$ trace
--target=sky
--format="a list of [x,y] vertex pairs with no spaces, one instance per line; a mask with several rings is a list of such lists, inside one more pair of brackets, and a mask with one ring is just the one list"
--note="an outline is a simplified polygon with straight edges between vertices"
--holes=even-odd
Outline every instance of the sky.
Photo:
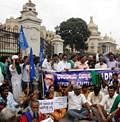
[[[120,39],[120,0],[31,0],[32,2],[36,4],[36,8],[38,13],[38,16],[41,20],[42,18],[42,25],[46,26],[47,30],[53,30],[54,32],[54,28],[62,22],[72,17],[76,17],[81,18],[87,22],[88,24],[91,16],[93,16],[93,21],[94,19],[95,24],[97,24],[102,36],[104,36],[107,32],[107,34],[112,36],[120,46]],[[18,17],[20,16],[20,12],[22,9],[23,4],[24,4],[29,1],[27,0],[0,0],[0,22],[3,23],[4,23],[6,18],[8,18],[12,16],[14,17]]]

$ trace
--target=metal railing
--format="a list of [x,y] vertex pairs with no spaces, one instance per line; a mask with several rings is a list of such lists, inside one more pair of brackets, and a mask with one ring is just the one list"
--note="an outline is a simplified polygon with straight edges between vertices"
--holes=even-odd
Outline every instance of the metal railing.
[[15,32],[11,30],[9,31],[3,28],[0,28],[0,56],[11,56],[15,54],[18,54],[19,53],[19,49],[18,42],[19,33]]

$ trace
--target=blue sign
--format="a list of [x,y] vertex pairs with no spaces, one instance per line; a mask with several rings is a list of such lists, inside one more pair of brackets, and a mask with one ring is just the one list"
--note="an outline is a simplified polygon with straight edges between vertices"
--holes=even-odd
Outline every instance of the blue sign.
[[[54,84],[56,84],[56,85],[60,83],[66,85],[68,85],[69,81],[74,81],[78,84],[76,85],[91,84],[91,72],[94,70],[83,70],[81,71],[75,71],[61,72],[46,72],[47,76],[49,74],[54,76]],[[110,70],[97,70],[95,71],[99,74],[101,74],[101,75],[104,79],[109,81],[111,78],[113,73],[117,73],[120,74],[120,71]]]

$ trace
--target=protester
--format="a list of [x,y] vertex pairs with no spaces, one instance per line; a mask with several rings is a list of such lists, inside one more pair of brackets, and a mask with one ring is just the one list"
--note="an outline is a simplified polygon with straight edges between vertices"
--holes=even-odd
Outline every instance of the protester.
[[71,69],[71,65],[72,64],[68,63],[68,58],[66,54],[63,54],[62,59],[63,60],[58,63],[58,67],[59,71],[67,71]]
[[0,85],[0,111],[4,108],[6,107],[12,110],[12,111],[16,111],[16,106],[18,105],[15,101],[13,97],[13,95],[9,90],[9,86],[5,84],[4,83],[1,87]]
[[[109,86],[108,89],[108,91],[109,95],[104,96],[104,97],[98,106],[98,109],[100,114],[102,118],[102,121],[104,121],[108,120],[112,117],[110,112],[111,112],[112,107],[114,102],[118,95],[118,93],[117,95],[113,86]],[[118,104],[119,103],[120,103],[119,101]],[[119,108],[119,104],[118,105]]]
[[89,67],[87,63],[87,59],[86,56],[82,56],[80,61],[75,65],[75,68],[78,69],[82,70],[89,69]]
[[[73,86],[73,90],[70,92],[68,92],[68,113],[72,115],[73,116],[75,116],[73,117],[79,120],[82,119],[91,119],[92,115],[92,111],[91,111],[89,103],[88,104],[87,100],[84,95],[80,93],[80,88],[78,86],[70,84],[69,89],[72,85]],[[85,106],[85,108],[82,108],[82,106]],[[85,109],[86,108],[88,109]]]
[[22,116],[20,118],[20,122],[39,122],[45,119],[47,117],[45,115],[39,112],[39,102],[35,100],[36,101],[32,101],[30,102],[29,111],[26,112],[22,114]]
[[59,57],[61,62],[63,58],[62,59],[63,55],[62,53],[59,53]]
[[23,91],[24,89],[28,89],[32,87],[30,84],[30,75],[29,77],[30,71],[29,58],[28,56],[24,56],[23,60],[24,62],[22,65],[21,70],[22,68],[22,87]]
[[102,80],[101,87],[101,91],[103,94],[104,95],[108,95],[108,81],[107,81],[103,79]]
[[[97,62],[97,64],[93,54],[88,56],[79,54],[75,54],[69,57],[65,54],[53,54],[53,56],[48,55],[44,60],[42,66],[39,64],[39,57],[34,56],[34,65],[35,63],[37,73],[35,77],[35,81],[30,82],[30,64],[28,56],[21,58],[21,64],[19,57],[16,55],[12,56],[12,64],[10,65],[11,62],[8,56],[4,58],[6,59],[2,62],[0,62],[0,78],[1,82],[0,93],[0,115],[5,116],[3,111],[7,108],[6,112],[7,111],[11,112],[15,111],[17,116],[20,116],[18,121],[25,122],[35,122],[43,120],[48,118],[52,118],[54,122],[62,122],[62,121],[66,122],[70,121],[71,122],[78,122],[82,120],[88,121],[92,120],[100,122],[109,121],[114,118],[115,122],[119,122],[120,116],[119,111],[120,113],[120,97],[119,93],[120,85],[119,79],[118,60],[113,57],[113,53],[109,55],[109,59],[100,54]],[[67,104],[65,100],[65,102],[68,106],[68,108],[64,107],[58,109],[54,108],[54,112],[45,114],[39,112],[39,104],[38,100],[43,100],[47,101],[52,100],[54,101],[55,98],[68,98]],[[113,71],[108,74],[104,73],[100,76],[100,74],[105,70],[112,69]],[[14,113],[12,117],[5,117],[5,121],[9,121],[14,116],[15,119]],[[78,74],[73,71],[80,70]],[[8,86],[12,86],[12,90],[10,90]],[[69,81],[70,78],[73,81]],[[62,77],[63,73],[65,75]],[[58,77],[59,83],[57,80]],[[1,121],[1,116],[0,120]]]
[[87,100],[90,90],[89,92],[89,88],[88,90],[89,86],[85,84],[83,84],[82,87],[82,93],[86,98]]
[[89,55],[88,58],[88,62],[87,63],[90,69],[96,68],[95,67],[96,62],[93,55]]
[[6,108],[3,109],[0,113],[0,122],[18,122],[18,117],[17,119],[15,111],[13,111],[10,109],[6,107]]
[[119,87],[118,74],[117,73],[113,73],[112,75],[112,79],[110,79],[109,84],[109,85],[113,85],[114,86],[117,93],[119,93]]
[[47,93],[46,94],[46,98],[49,99],[53,99],[55,96],[54,85],[50,85]]
[[108,68],[113,69],[117,68],[117,60],[116,62],[115,57],[111,52],[109,55],[109,60],[108,58],[107,64]]
[[52,70],[52,65],[51,67],[52,60],[51,59],[51,55],[48,55],[46,59],[44,61],[42,65],[43,70],[47,70],[45,71],[49,70]]
[[22,82],[22,72],[21,69],[22,71],[19,61],[19,57],[17,55],[13,55],[15,56],[12,56],[13,63],[11,64],[9,68],[12,75],[11,80],[13,93],[15,100],[18,101],[20,96],[22,93],[21,80]]
[[102,101],[104,96],[102,92],[100,90],[102,89],[99,87],[94,86],[93,92],[90,92],[87,98],[89,103],[90,103],[90,105],[96,106],[98,104]]
[[77,60],[78,56],[76,55],[72,55],[70,59],[70,60],[67,61],[71,64],[71,68],[74,69],[75,65],[75,63]]
[[3,61],[4,65],[5,69],[4,67],[5,71],[4,69],[5,73],[4,74],[4,79],[8,81],[9,81],[9,85],[11,86],[11,74],[9,70],[9,67],[11,63],[11,59],[10,58],[6,56],[5,58],[4,56],[4,63]]
[[107,64],[104,63],[104,60],[102,56],[101,58],[100,56],[99,61],[95,66],[95,69],[107,69]]
[[55,71],[59,71],[59,66],[58,68],[59,60],[59,56],[56,54],[54,54],[52,58],[53,58],[53,60],[51,64],[53,70]]
[[[62,108],[60,109],[55,109],[53,113],[49,114],[51,115],[53,120],[55,121],[53,122],[58,122],[59,120],[63,118],[66,112],[66,108]],[[48,93],[47,91],[46,98],[49,99],[54,99],[54,97],[58,97],[62,95],[62,93],[61,95],[58,91],[57,93],[57,89],[55,92],[55,89],[53,85],[52,84],[49,88]],[[58,90],[59,92],[59,87]]]

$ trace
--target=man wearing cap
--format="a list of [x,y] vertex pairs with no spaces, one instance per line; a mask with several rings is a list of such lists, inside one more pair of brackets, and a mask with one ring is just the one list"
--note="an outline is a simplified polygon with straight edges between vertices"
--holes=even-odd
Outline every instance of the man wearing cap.
[[13,92],[14,98],[17,102],[19,100],[19,96],[20,96],[22,92],[21,81],[22,76],[21,69],[19,62],[19,57],[17,55],[13,55],[15,56],[12,56],[13,63],[10,65],[9,69],[11,73],[12,77],[11,78],[12,88]]

